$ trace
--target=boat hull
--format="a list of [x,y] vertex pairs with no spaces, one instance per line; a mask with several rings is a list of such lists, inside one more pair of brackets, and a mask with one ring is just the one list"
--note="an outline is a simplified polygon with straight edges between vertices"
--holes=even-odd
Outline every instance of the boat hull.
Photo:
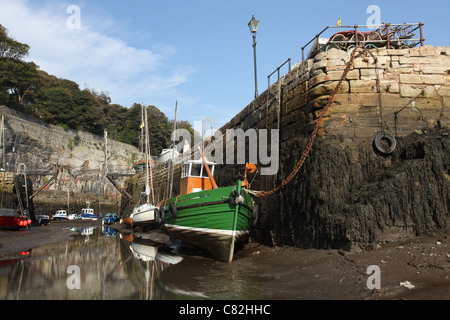
[[155,214],[154,212],[156,208],[155,206],[145,204],[141,206],[134,209],[131,216],[133,226],[153,226],[155,223]]
[[30,219],[26,217],[10,216],[0,216],[0,227],[5,228],[19,228],[26,227],[31,223]]
[[102,216],[100,215],[94,215],[86,214],[82,214],[81,217],[81,219],[88,220],[95,220],[102,219]]
[[245,231],[235,232],[235,234],[226,234],[224,230],[197,228],[187,228],[183,227],[166,225],[163,230],[170,236],[197,246],[205,250],[218,260],[225,262],[232,262],[236,245],[248,239],[249,231]]
[[[221,261],[230,262],[232,261],[236,244],[245,241],[249,235],[252,223],[252,217],[253,201],[250,196],[243,189],[241,193],[240,180],[236,186],[215,189],[192,193],[174,198],[168,200],[166,205],[163,207],[166,221],[162,227],[163,231],[172,237],[182,240],[195,245],[207,251],[217,259]],[[230,195],[235,189],[242,194],[243,200],[241,203],[233,203],[230,199]],[[170,212],[175,204],[176,208],[176,216]]]
[[54,217],[53,220],[70,220],[68,218],[58,217]]

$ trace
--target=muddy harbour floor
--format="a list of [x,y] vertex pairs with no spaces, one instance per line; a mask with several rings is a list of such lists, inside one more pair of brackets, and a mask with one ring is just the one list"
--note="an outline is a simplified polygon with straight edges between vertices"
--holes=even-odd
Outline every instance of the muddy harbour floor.
[[[196,279],[200,278],[215,287],[212,291],[219,292],[222,285],[230,292],[224,296],[217,294],[209,297],[213,299],[219,299],[230,296],[238,299],[276,300],[372,300],[450,300],[450,231],[427,237],[417,237],[401,241],[379,244],[374,250],[357,252],[334,250],[303,249],[290,247],[268,247],[251,241],[235,254],[234,261],[230,264],[218,262],[200,252],[191,254],[189,261],[179,268],[176,264],[169,269],[170,282],[176,282],[178,277],[182,277],[191,264],[189,278]],[[51,244],[62,244],[69,241],[73,235],[70,227],[90,226],[101,227],[101,221],[56,221],[48,225],[20,231],[0,230],[0,260],[15,259],[28,259],[20,256],[20,252]],[[245,282],[252,294],[244,295],[233,295],[233,286],[238,287],[241,280],[249,278],[258,279],[254,282]],[[170,240],[157,229],[148,233],[135,235],[149,238],[161,244]],[[120,225],[114,227],[123,234],[131,234],[132,230]],[[190,287],[189,281],[185,279],[183,286]],[[208,268],[208,273],[204,272],[203,268]],[[167,273],[162,273],[161,278],[165,277]]]

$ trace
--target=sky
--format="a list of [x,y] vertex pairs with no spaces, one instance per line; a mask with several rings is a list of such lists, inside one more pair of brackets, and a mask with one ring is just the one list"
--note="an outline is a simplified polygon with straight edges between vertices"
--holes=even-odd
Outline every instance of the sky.
[[[166,114],[169,119],[173,119],[176,101],[178,106],[177,120],[188,120],[192,125],[209,117],[213,118],[217,130],[254,100],[255,88],[252,36],[247,25],[253,15],[260,21],[256,36],[257,75],[258,93],[263,93],[268,87],[267,76],[290,57],[294,63],[302,60],[301,47],[327,26],[336,25],[339,18],[344,25],[375,23],[374,17],[382,22],[397,23],[424,23],[425,44],[436,46],[450,46],[450,28],[448,24],[450,0],[418,0],[400,1],[370,0],[338,1],[334,0],[308,1],[283,0],[273,1],[229,0],[225,1],[205,0],[129,0],[125,1],[103,0],[0,0],[0,23],[8,29],[11,38],[31,46],[28,60],[33,61],[43,70],[58,77],[75,81],[80,87],[108,93],[113,102],[129,108],[135,103],[154,105]],[[371,9],[375,4],[379,9],[379,15]],[[281,75],[288,71],[286,65],[281,71]],[[272,84],[277,77],[271,77]]]

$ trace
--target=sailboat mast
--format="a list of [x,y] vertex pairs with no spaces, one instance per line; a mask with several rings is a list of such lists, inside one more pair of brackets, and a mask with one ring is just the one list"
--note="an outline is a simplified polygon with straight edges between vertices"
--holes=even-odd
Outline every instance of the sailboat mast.
[[151,193],[152,195],[152,203],[154,203],[154,195],[153,184],[152,173],[151,160],[150,145],[149,136],[148,123],[147,108],[145,108],[145,119],[146,137],[146,141],[145,145],[146,149],[145,151],[146,155],[146,185],[147,203],[151,202],[150,201],[150,193],[148,189],[150,188],[149,183],[149,170],[150,172]]
[[174,138],[172,147],[171,151],[172,153],[172,157],[170,167],[171,167],[170,174],[170,181],[169,194],[169,198],[173,197],[172,196],[173,183],[174,165],[174,157],[176,138],[176,132],[177,112],[177,102],[176,100],[175,111],[174,123],[173,132]]
[[144,146],[143,148],[144,142],[144,123],[144,106],[142,102],[141,107],[141,115],[140,136],[139,147],[141,152],[145,151],[144,150]]
[[5,169],[5,154],[4,137],[4,116],[2,113],[1,126],[1,138],[2,154],[2,169]]

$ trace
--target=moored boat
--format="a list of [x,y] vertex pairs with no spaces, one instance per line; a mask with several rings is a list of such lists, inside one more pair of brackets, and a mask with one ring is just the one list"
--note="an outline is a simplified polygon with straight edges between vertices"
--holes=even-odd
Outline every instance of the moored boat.
[[47,215],[36,215],[36,220],[38,225],[47,225],[49,223],[50,219],[51,218]]
[[171,147],[167,149],[163,149],[159,157],[159,163],[163,163],[173,158],[176,158],[180,156],[179,151],[172,145]]
[[68,220],[77,220],[81,219],[81,216],[77,214],[71,214],[68,216]]
[[53,215],[51,219],[54,220],[67,220],[69,219],[67,213],[67,211],[65,210],[57,210],[55,214]]
[[81,209],[81,219],[91,219],[93,220],[102,219],[102,215],[100,214],[96,214],[94,213],[94,209],[87,207],[89,208],[85,208]]
[[149,227],[154,226],[155,222],[155,210],[157,207],[150,200],[150,195],[152,196],[152,200],[154,199],[153,188],[153,184],[152,171],[150,163],[151,156],[150,151],[150,146],[148,128],[147,113],[147,109],[145,109],[145,122],[144,124],[146,129],[145,150],[145,191],[143,194],[145,197],[146,201],[135,207],[134,207],[132,212],[130,216],[131,220],[131,225],[141,227]]
[[111,224],[115,224],[115,223],[120,221],[120,219],[118,215],[114,213],[107,213],[103,219],[103,223],[108,225]]
[[257,207],[239,179],[234,186],[218,188],[214,180],[213,175],[215,163],[206,161],[202,155],[203,160],[190,160],[182,164],[182,174],[180,182],[180,195],[163,201],[157,213],[157,219],[160,223],[164,232],[173,237],[195,245],[207,251],[218,260],[232,262],[235,248],[237,244],[243,242],[248,238],[253,221],[256,219]]
[[154,224],[154,211],[157,207],[150,203],[145,203],[141,205],[134,208],[131,215],[132,221],[133,226],[150,226]]
[[31,224],[31,222],[30,218],[24,215],[19,215],[15,209],[0,208],[0,227],[5,228],[19,228],[26,227]]

